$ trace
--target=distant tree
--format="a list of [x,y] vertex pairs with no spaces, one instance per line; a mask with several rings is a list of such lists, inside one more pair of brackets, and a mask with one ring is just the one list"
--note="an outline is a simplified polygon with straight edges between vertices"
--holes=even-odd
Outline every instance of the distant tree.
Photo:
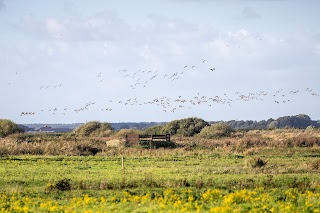
[[256,129],[266,129],[268,125],[267,121],[263,120],[256,122],[255,130]]
[[271,118],[270,117],[267,121],[267,125],[268,125],[273,121],[275,120]]
[[192,118],[189,118],[177,120],[172,121],[168,123],[163,126],[162,131],[164,133],[168,133],[173,135],[178,134],[176,135],[187,136],[192,136],[199,133],[203,127],[208,126],[210,124],[202,119],[194,117],[190,117]]
[[[258,121],[247,120],[245,121],[241,120],[237,121],[233,120],[223,122],[229,125],[232,129],[264,129],[285,128],[289,127],[290,128],[305,128],[309,126],[320,127],[320,122],[318,121],[312,121],[309,116],[304,114],[299,114],[301,115],[289,116],[279,117],[277,120],[270,118],[266,121],[264,120]],[[211,124],[215,124],[219,122],[213,121],[212,120]]]
[[240,121],[239,120],[234,128],[235,129],[243,129],[245,124],[245,121],[241,120]]
[[76,135],[81,136],[90,136],[101,137],[105,137],[109,136],[113,133],[113,129],[111,125],[108,123],[103,123],[95,121],[91,121],[79,127],[74,131]]
[[23,131],[17,124],[10,120],[6,119],[0,119],[0,137],[5,137],[11,134],[18,133],[24,132]]
[[270,123],[269,122],[268,128],[270,129],[274,129],[278,128],[278,121],[275,120],[273,121]]
[[231,120],[226,122],[231,128],[235,128],[238,122],[235,120]]
[[19,128],[20,129],[24,131],[22,132],[28,132],[35,131],[35,129],[33,128],[31,128],[27,126],[21,124],[17,124]]
[[288,116],[280,117],[276,120],[278,123],[278,127],[281,128],[287,127],[300,128],[305,128],[309,126],[313,123],[309,116],[304,114],[298,114],[300,115],[292,116]]
[[130,126],[127,124],[124,124],[120,125],[119,129],[130,129]]

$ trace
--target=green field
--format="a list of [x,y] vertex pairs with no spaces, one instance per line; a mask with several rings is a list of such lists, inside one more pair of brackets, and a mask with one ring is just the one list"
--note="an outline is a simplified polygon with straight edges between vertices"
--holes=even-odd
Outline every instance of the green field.
[[[135,149],[121,155],[109,156],[52,156],[34,155],[2,156],[0,162],[1,166],[0,175],[1,201],[0,212],[32,212],[63,211],[67,209],[77,212],[106,212],[121,211],[134,212],[183,211],[192,212],[196,211],[203,212],[229,212],[237,209],[241,212],[254,211],[265,207],[265,211],[281,211],[285,212],[296,211],[316,212],[320,204],[320,171],[319,167],[320,161],[318,147],[312,148],[289,148],[277,149],[265,148],[253,155],[247,155],[231,153],[225,153],[221,150],[197,149],[187,151],[183,149],[157,149],[153,150]],[[122,169],[122,156],[124,160],[124,169]]]
[[137,146],[127,147],[119,134],[112,137],[82,137],[65,134],[17,134],[1,139],[0,148],[0,212],[320,212],[320,132],[316,129],[310,130],[286,129],[284,130],[254,130],[246,132],[234,132],[227,137],[212,138],[172,136],[173,148],[164,148],[150,149]]

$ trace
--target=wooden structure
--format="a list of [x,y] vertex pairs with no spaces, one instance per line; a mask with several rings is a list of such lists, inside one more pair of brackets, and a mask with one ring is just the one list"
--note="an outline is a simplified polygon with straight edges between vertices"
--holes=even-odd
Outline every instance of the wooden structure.
[[125,140],[126,138],[126,143],[128,146],[132,145],[136,145],[149,143],[149,147],[152,148],[153,148],[156,142],[170,142],[170,134],[158,135],[147,135],[131,134],[127,134]]

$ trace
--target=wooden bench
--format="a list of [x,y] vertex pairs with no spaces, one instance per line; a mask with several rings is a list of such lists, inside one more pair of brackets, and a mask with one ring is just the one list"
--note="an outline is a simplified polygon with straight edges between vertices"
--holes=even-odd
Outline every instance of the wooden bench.
[[155,147],[153,146],[155,142],[170,142],[170,134],[158,135],[147,135],[131,134],[127,134],[125,140],[126,138],[126,142],[129,146],[132,145],[137,145],[140,143],[144,143],[149,142],[150,148],[151,148]]

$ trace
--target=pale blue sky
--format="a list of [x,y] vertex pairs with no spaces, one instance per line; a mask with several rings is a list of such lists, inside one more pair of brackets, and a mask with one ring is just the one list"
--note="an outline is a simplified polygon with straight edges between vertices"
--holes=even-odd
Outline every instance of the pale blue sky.
[[204,0],[200,1],[188,0],[87,1],[63,0],[50,1],[32,0],[0,0],[0,88],[2,92],[0,112],[0,118],[7,118],[19,123],[67,123],[97,120],[109,122],[144,121],[169,121],[194,116],[210,121],[221,120],[259,120],[303,113],[310,115],[313,120],[319,119],[320,95],[320,29],[319,20],[320,2],[313,0],[305,1],[291,0]]

